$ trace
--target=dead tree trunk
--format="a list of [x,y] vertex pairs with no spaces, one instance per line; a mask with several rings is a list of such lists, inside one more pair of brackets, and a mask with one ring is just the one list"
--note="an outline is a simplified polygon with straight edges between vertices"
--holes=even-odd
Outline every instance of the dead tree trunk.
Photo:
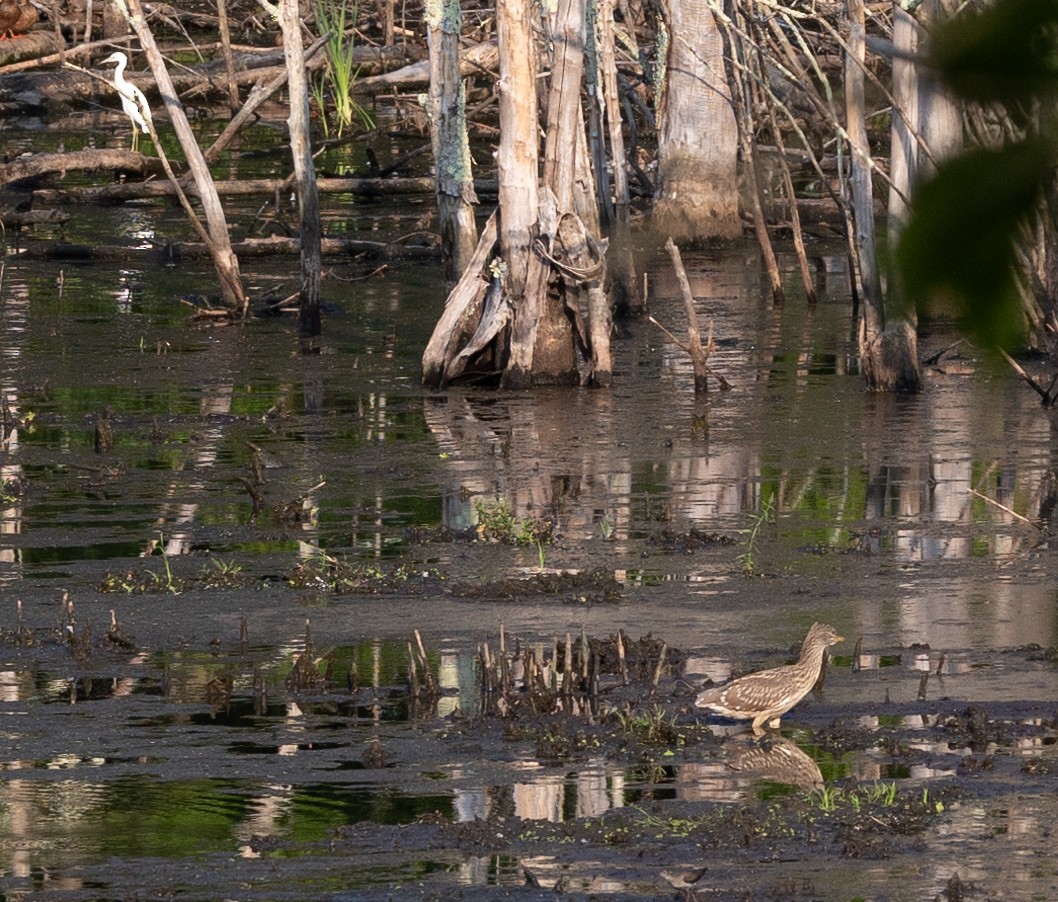
[[658,127],[658,184],[653,219],[658,230],[680,242],[735,238],[741,234],[738,183],[738,136],[725,77],[722,37],[708,0],[662,0],[666,28],[667,52]]
[[[963,142],[961,106],[930,69],[918,62],[928,56],[929,31],[945,17],[941,0],[927,0],[913,13],[905,11],[897,1],[893,5],[893,41],[895,51],[892,66],[892,91],[894,103],[892,118],[890,164],[891,189],[889,193],[887,239],[890,248],[896,248],[908,217],[908,204],[918,182],[931,176],[940,162],[958,152]],[[889,285],[889,299],[899,301],[903,295],[898,272],[893,271]]]
[[886,323],[885,305],[876,255],[871,176],[872,162],[865,124],[864,72],[865,50],[865,13],[863,0],[848,0],[849,34],[845,63],[846,117],[850,148],[850,180],[853,211],[855,252],[860,276],[861,316],[858,333],[859,352],[867,387],[872,390],[914,392],[920,388],[916,333],[910,323],[902,318]]
[[114,0],[121,6],[138,38],[146,55],[193,178],[206,221],[206,227],[224,304],[234,313],[245,315],[248,303],[243,291],[238,261],[232,249],[226,219],[212,177],[171,80],[164,60],[145,20],[140,0],[122,0]]
[[459,0],[443,0],[437,3],[428,3],[425,8],[430,58],[430,83],[429,94],[432,143],[436,169],[438,212],[447,287],[452,288],[473,256],[477,240],[474,210],[477,199],[474,191],[469,144],[466,128],[464,86],[460,73],[459,42],[462,20]]
[[497,8],[497,31],[500,50],[499,255],[482,274],[480,268],[492,250],[483,239],[477,246],[474,274],[466,273],[450,296],[423,358],[423,383],[441,385],[460,377],[498,377],[501,387],[518,388],[541,384],[609,383],[610,304],[604,292],[606,245],[597,238],[597,218],[580,101],[585,31],[584,0],[561,0],[555,19],[543,188],[538,187],[539,127],[536,98],[536,67],[532,13],[526,0],[510,0]]
[[[632,252],[630,226],[630,195],[618,83],[613,22],[613,0],[598,0],[599,56],[603,104],[609,140],[613,174],[614,219],[610,232],[610,247],[608,257],[608,266],[612,276],[611,290],[615,309],[625,315],[638,315],[644,312],[645,306]],[[598,176],[605,186],[601,171]]]
[[290,111],[288,121],[299,207],[301,281],[299,299],[299,335],[303,338],[318,336],[322,330],[320,312],[321,252],[321,227],[319,203],[309,130],[309,99],[301,32],[301,22],[297,0],[281,0],[279,12],[287,70]]

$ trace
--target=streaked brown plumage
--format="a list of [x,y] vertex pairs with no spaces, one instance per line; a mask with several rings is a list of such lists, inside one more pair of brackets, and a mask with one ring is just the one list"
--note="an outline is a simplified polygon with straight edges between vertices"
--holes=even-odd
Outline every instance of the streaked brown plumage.
[[749,674],[722,686],[710,688],[700,693],[696,700],[696,706],[733,719],[751,719],[754,734],[760,736],[763,732],[762,725],[767,721],[771,727],[778,727],[781,716],[791,709],[812,689],[821,674],[826,648],[844,640],[831,626],[816,622],[810,629],[803,643],[798,661],[794,664]]
[[0,0],[0,38],[12,38],[26,32],[38,21],[39,15],[37,9],[25,0]]
[[698,898],[694,888],[707,871],[707,867],[696,867],[698,868],[672,869],[661,872],[661,877],[674,888],[684,891],[687,902]]

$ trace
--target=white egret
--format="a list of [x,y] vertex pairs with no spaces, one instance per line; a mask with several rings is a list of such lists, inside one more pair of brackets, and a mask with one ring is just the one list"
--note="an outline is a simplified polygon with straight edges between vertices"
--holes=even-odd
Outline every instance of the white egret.
[[149,135],[150,130],[149,125],[153,120],[147,100],[142,91],[123,76],[128,62],[127,56],[122,52],[116,51],[101,62],[116,64],[113,81],[115,89],[118,91],[123,109],[133,124],[132,147],[134,151],[138,149],[139,131]]

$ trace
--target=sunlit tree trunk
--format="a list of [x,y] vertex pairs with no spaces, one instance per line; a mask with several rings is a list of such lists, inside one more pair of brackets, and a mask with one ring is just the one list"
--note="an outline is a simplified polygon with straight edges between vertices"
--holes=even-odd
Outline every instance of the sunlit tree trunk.
[[938,163],[957,152],[963,145],[963,135],[961,109],[949,91],[934,76],[931,70],[917,62],[928,54],[929,30],[944,19],[945,13],[941,0],[927,0],[916,11],[918,18],[903,9],[898,1],[893,4],[893,40],[895,51],[892,67],[892,90],[894,105],[892,117],[890,176],[893,184],[889,194],[888,239],[889,246],[895,248],[907,219],[908,203],[917,181],[930,176]]
[[905,319],[895,317],[888,323],[876,253],[871,176],[872,159],[865,123],[864,69],[865,53],[865,13],[863,0],[848,0],[849,33],[845,64],[846,117],[850,148],[851,186],[854,228],[854,241],[860,278],[861,314],[858,333],[859,353],[867,387],[872,390],[912,392],[920,388],[916,333],[913,325]]
[[319,203],[309,130],[309,100],[300,28],[301,24],[297,0],[280,0],[280,23],[284,38],[284,52],[287,70],[290,108],[288,124],[298,195],[300,226],[301,283],[299,297],[299,334],[304,338],[318,335],[322,332],[320,312],[321,252],[321,227]]
[[741,234],[737,165],[738,135],[726,85],[722,38],[707,0],[662,0],[668,46],[658,125],[658,183],[653,219],[657,230],[679,242],[734,238]]

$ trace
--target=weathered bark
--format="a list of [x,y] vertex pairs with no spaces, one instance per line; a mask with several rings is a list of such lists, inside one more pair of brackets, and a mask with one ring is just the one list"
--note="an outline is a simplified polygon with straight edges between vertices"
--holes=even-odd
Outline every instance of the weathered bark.
[[604,109],[609,139],[613,173],[614,219],[610,234],[610,245],[607,259],[611,280],[611,291],[614,309],[624,315],[638,315],[644,312],[645,306],[632,252],[630,228],[630,197],[614,42],[613,13],[613,0],[598,0],[599,53]]
[[[172,264],[184,259],[203,259],[210,256],[212,250],[204,243],[175,242],[159,247],[139,247],[71,244],[67,242],[34,242],[23,249],[22,256],[27,259],[70,260],[135,260],[147,263]],[[439,261],[440,253],[436,248],[419,245],[407,245],[391,242],[330,238],[321,240],[321,251],[324,256],[355,256],[362,259]],[[233,244],[233,248],[240,258],[256,258],[300,255],[300,241],[296,238],[272,237],[259,239],[247,239]],[[11,214],[2,217],[6,223]]]
[[[232,250],[226,219],[210,173],[189,122],[169,77],[165,63],[152,34],[145,21],[140,0],[128,0],[124,9],[146,55],[195,182],[205,218],[209,241],[213,249],[213,259],[224,304],[235,313],[245,315],[248,301],[243,291],[237,258]],[[115,0],[123,5],[126,0]]]
[[702,347],[697,315],[693,296],[678,246],[669,237],[665,246],[670,256],[678,281],[688,320],[688,349],[691,357],[694,374],[695,394],[705,393],[708,389],[708,372],[706,355]]
[[[42,188],[33,192],[34,202],[54,204],[63,203],[108,203],[138,199],[174,196],[177,190],[171,183],[161,181],[118,183],[94,187]],[[390,195],[429,195],[434,191],[435,181],[431,178],[383,179],[370,178],[355,179],[317,178],[317,190],[322,193],[349,193],[359,197],[381,198]],[[288,189],[291,183],[290,177],[282,179],[237,179],[214,182],[216,190],[220,196],[238,196],[265,195]],[[140,155],[122,151],[114,160],[132,161]],[[495,183],[489,179],[478,183],[479,190],[495,190]],[[197,188],[192,184],[187,184],[187,194],[197,197]],[[151,163],[150,158],[142,158],[147,163]],[[130,166],[130,171],[136,171],[136,166]],[[16,166],[18,161],[7,165]]]
[[115,170],[142,174],[153,161],[141,154],[122,149],[90,149],[58,153],[41,153],[15,159],[7,163],[0,163],[0,186],[16,180],[30,178],[49,173],[63,173],[81,171]]
[[233,114],[237,112],[240,102],[238,83],[235,76],[235,69],[230,37],[227,15],[227,0],[217,0],[218,24],[222,50],[222,57],[224,61],[226,81],[230,109]]
[[[474,373],[501,373],[500,385],[509,389],[541,384],[609,383],[611,365],[609,357],[610,305],[603,287],[605,276],[605,243],[597,240],[598,218],[580,103],[585,25],[584,0],[561,0],[555,18],[542,189],[538,185],[538,135],[535,52],[530,8],[526,0],[511,0],[497,8],[497,30],[500,53],[499,241],[500,257],[483,274],[480,270],[492,246],[485,238],[477,245],[476,260],[451,295],[423,359],[423,382],[440,386],[471,368]],[[464,337],[476,319],[477,325],[469,339]]]
[[473,255],[477,242],[474,208],[477,198],[474,191],[470,150],[466,127],[464,86],[459,69],[459,43],[462,21],[459,0],[429,0],[425,7],[431,71],[429,92],[431,136],[436,169],[438,212],[447,287],[451,288],[460,277]]
[[[487,221],[475,252],[454,289],[449,293],[443,313],[432,334],[423,355],[423,384],[441,387],[445,382],[460,376],[471,355],[461,350],[476,343],[471,338],[482,331],[482,324],[491,319],[490,327],[494,330],[489,340],[506,325],[506,318],[500,321],[501,314],[498,309],[492,318],[483,315],[483,306],[487,289],[501,280],[494,276],[488,283],[482,276],[482,270],[497,241],[497,213],[493,212]],[[509,307],[504,305],[505,312],[509,313]]]
[[29,33],[10,40],[0,41],[0,66],[4,67],[24,61],[35,60],[40,57],[58,52],[63,44],[54,32],[35,30]]
[[850,148],[851,186],[855,251],[860,279],[861,315],[858,332],[859,353],[867,387],[873,390],[911,392],[919,390],[920,380],[915,329],[905,320],[895,320],[889,325],[886,321],[885,305],[876,255],[870,151],[865,124],[864,73],[865,47],[865,16],[863,0],[847,0],[850,29],[845,66],[846,119]]
[[[41,69],[64,61],[90,57],[93,52],[112,47],[110,42],[103,41],[89,45],[83,45],[7,67],[0,77],[0,102],[11,109],[30,106],[22,97],[34,98],[32,105],[63,105],[80,102],[99,102],[107,96],[105,83],[88,75],[64,69]],[[285,64],[282,49],[233,53],[236,81],[239,86],[250,85],[285,74]],[[169,77],[181,96],[189,91],[207,92],[226,90],[219,85],[226,79],[223,59],[184,68]],[[354,63],[362,74],[387,71],[416,56],[414,44],[401,47],[387,48],[355,46]],[[149,97],[157,96],[157,86],[150,72],[127,73],[126,77]],[[322,68],[326,61],[324,56],[315,55],[308,66],[313,70]],[[420,63],[419,83],[426,84],[428,77],[428,63]],[[427,67],[423,76],[420,71],[423,66]],[[358,81],[356,87],[358,92],[362,83]],[[108,2],[107,8],[114,7],[114,3]]]
[[[560,0],[554,21],[552,62],[543,171],[543,179],[548,196],[542,198],[536,227],[537,239],[554,267],[560,253],[571,265],[563,274],[563,291],[548,291],[545,280],[528,282],[523,305],[515,307],[515,334],[513,338],[511,362],[505,374],[504,384],[511,388],[533,384],[575,384],[579,378],[574,342],[581,286],[588,290],[599,274],[593,273],[580,282],[579,275],[590,266],[588,225],[577,214],[578,204],[592,204],[594,192],[590,180],[580,99],[584,68],[585,14],[584,0]],[[531,368],[525,368],[521,362],[528,350],[517,346],[519,318],[535,315],[536,323],[528,326],[534,337]],[[580,332],[581,343],[588,344],[589,338]],[[531,260],[540,261],[537,253]]]
[[707,0],[663,0],[668,45],[658,131],[658,183],[653,218],[656,229],[680,242],[735,238],[741,234],[737,167],[738,145],[736,125],[725,80],[721,36]]
[[304,338],[319,335],[322,330],[320,312],[321,248],[321,228],[319,203],[309,130],[309,99],[301,34],[301,24],[297,0],[281,0],[279,20],[283,35],[288,77],[289,105],[289,135],[298,195],[301,271],[298,332]]
[[[514,311],[510,358],[505,367],[505,381],[514,388],[528,383],[533,366],[533,352],[542,308],[539,287],[544,267],[530,251],[532,232],[539,204],[538,183],[539,133],[536,79],[536,55],[533,38],[530,4],[525,0],[511,0],[497,5],[497,42],[505,51],[499,55],[499,98],[500,140],[498,160],[500,221],[499,226],[500,254],[506,265],[506,290]],[[532,287],[529,286],[531,261],[533,272]]]
[[[395,90],[408,90],[427,85],[430,78],[430,66],[429,59],[405,66],[398,70],[357,80],[354,90],[357,95],[371,95],[389,93]],[[502,66],[497,41],[485,41],[460,52],[460,74],[464,77],[496,69],[498,64]],[[497,31],[499,31],[499,15],[497,15]]]
[[575,182],[577,174],[577,142],[584,129],[580,103],[580,98],[584,69],[585,17],[585,0],[560,0],[554,23],[551,80],[548,102],[543,174],[544,182],[554,194],[559,215],[574,208]]

